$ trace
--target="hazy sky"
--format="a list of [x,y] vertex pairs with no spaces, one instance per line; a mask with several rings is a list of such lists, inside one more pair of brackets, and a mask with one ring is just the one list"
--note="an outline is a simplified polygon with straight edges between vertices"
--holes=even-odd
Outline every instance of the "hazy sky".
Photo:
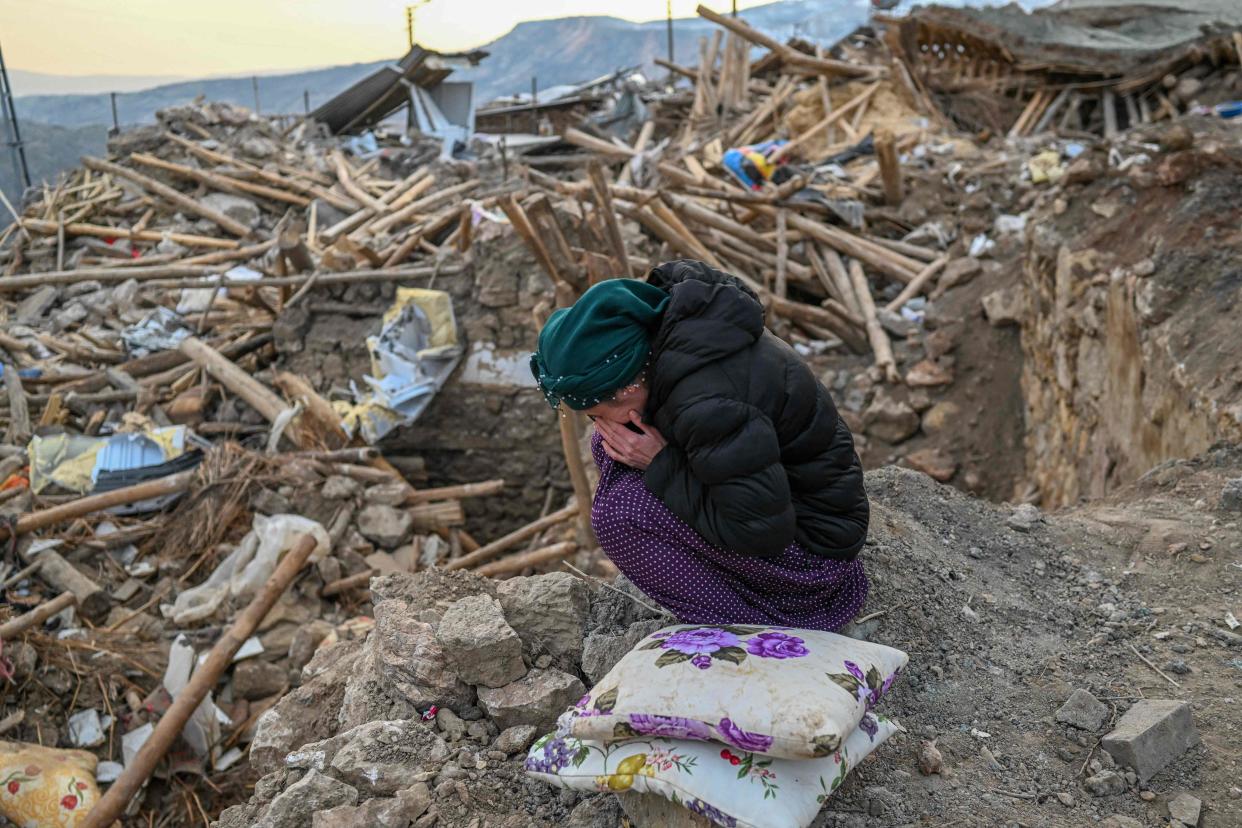
[[[271,71],[368,61],[399,56],[406,47],[405,2],[396,0],[63,0],[0,0],[0,43],[8,67],[64,75],[121,74],[197,76]],[[640,21],[664,17],[666,0],[429,0],[415,12],[415,37],[421,44],[443,51],[466,49],[492,40],[523,20],[582,15],[610,15]],[[672,0],[674,17],[692,16],[699,0]],[[706,0],[706,5],[719,11],[729,11],[731,0]],[[771,0],[738,0],[741,9]]]

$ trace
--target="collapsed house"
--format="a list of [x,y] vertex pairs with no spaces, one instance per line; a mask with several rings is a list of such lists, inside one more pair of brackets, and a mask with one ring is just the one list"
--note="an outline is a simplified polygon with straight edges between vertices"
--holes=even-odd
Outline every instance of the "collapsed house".
[[[1236,232],[1237,137],[1220,117],[1182,117],[1188,104],[1236,89],[1239,58],[1215,29],[1112,70],[1051,45],[1023,48],[984,12],[934,8],[855,33],[829,50],[777,42],[740,22],[699,10],[721,28],[702,43],[698,66],[665,64],[681,84],[642,84],[627,71],[539,100],[507,102],[474,115],[507,141],[473,140],[436,124],[452,110],[446,59],[417,49],[289,128],[232,106],[203,103],[167,110],[18,207],[0,242],[4,437],[0,452],[5,618],[4,758],[44,745],[96,783],[71,796],[84,805],[113,783],[136,824],[488,826],[613,825],[644,812],[629,797],[555,790],[523,774],[526,748],[626,653],[669,620],[622,580],[594,543],[589,524],[592,476],[581,417],[549,411],[524,364],[542,319],[593,284],[679,256],[701,259],[739,276],[764,300],[770,328],[803,354],[831,389],[869,467],[900,462],[867,478],[878,511],[868,556],[876,596],[859,629],[916,654],[892,701],[906,728],[824,800],[816,825],[877,827],[916,821],[1069,825],[1199,813],[1195,791],[1223,821],[1238,815],[1218,745],[1195,745],[1187,697],[1229,728],[1237,714],[1208,687],[1236,646],[1222,550],[1235,543],[1240,458],[1213,442],[1242,439],[1240,386],[1209,349],[1237,348],[1213,302],[1237,281],[1212,246]],[[1148,745],[1168,765],[1098,747],[1125,705],[1176,695],[1176,747]],[[1129,498],[1056,519],[1029,505],[992,507],[927,479],[994,497],[1068,506],[1085,494]],[[923,26],[923,19],[953,20],[995,64],[922,49],[956,30]],[[488,652],[501,636],[513,675],[481,677],[459,653]],[[350,143],[405,106],[412,134]],[[1203,82],[1174,107],[1156,107],[1169,76]],[[744,149],[767,144],[772,178],[733,165]],[[1117,135],[1106,136],[1100,88],[1117,96]],[[170,714],[191,683],[202,696],[181,721]],[[1166,211],[1177,215],[1175,240],[1151,230]],[[1203,452],[1203,460],[1168,464],[1127,490],[1152,464]],[[1151,126],[1127,118],[1125,96],[1149,110]]]
[[1121,130],[1187,112],[1197,105],[1219,103],[1236,95],[1226,84],[1216,83],[1242,56],[1242,8],[1227,0],[1191,0],[1174,3],[1118,3],[1113,0],[1067,0],[1028,13],[1017,5],[977,8],[919,7],[905,18],[887,20],[889,44],[921,91],[929,92],[943,111],[963,127],[1016,137],[1042,132],[1051,126],[1114,137]]

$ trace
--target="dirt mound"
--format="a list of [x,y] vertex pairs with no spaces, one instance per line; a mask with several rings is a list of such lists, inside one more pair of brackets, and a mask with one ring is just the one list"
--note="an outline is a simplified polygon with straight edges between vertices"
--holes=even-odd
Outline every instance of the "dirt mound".
[[[887,467],[867,475],[874,511],[872,536],[863,554],[873,583],[869,605],[850,633],[902,648],[911,654],[910,666],[884,706],[907,728],[858,769],[814,824],[860,828],[913,824],[1081,826],[1118,814],[1154,825],[1173,796],[1187,790],[1208,804],[1203,826],[1233,825],[1242,814],[1229,791],[1237,772],[1228,737],[1240,718],[1222,691],[1221,671],[1238,670],[1223,621],[1229,602],[1224,551],[1242,540],[1237,513],[1219,511],[1224,481],[1242,474],[1242,450],[1222,449],[1194,461],[1166,465],[1109,503],[1058,516],[986,503],[906,469]],[[451,663],[429,653],[438,625],[461,597],[491,593],[483,579],[447,579],[431,572],[385,578],[375,633],[289,697],[341,698],[326,687],[342,687],[346,700],[336,725],[310,715],[308,729],[298,732],[288,698],[260,722],[256,745],[273,729],[283,733],[287,758],[277,757],[245,808],[225,813],[220,826],[239,826],[261,818],[280,827],[279,805],[265,802],[309,775],[307,754],[372,739],[367,722],[348,718],[350,687],[383,686],[416,716],[440,701],[434,722],[397,721],[436,745],[405,764],[403,783],[427,793],[426,810],[445,826],[616,825],[620,818],[613,797],[557,791],[522,775],[523,748],[558,713],[558,688],[589,686],[641,636],[664,623],[623,579],[610,588],[595,583],[580,616],[566,614],[560,623],[581,625],[585,652],[559,672],[549,656],[524,647],[525,683],[538,685],[539,710],[521,714],[531,726],[512,725],[512,711],[493,701],[503,688],[460,699]],[[1129,781],[1097,741],[1140,698],[1189,699],[1204,741],[1143,785]],[[579,595],[589,588],[560,574],[500,583],[498,606],[514,629],[527,629],[524,612],[548,613],[548,604],[530,598],[553,591]],[[1108,705],[1107,721],[1093,732],[1057,722],[1056,712],[1079,687]],[[925,776],[918,768],[922,745],[933,740],[943,759],[939,773]],[[322,773],[345,782],[368,774],[327,757]],[[1094,796],[1085,780],[1114,772],[1120,782],[1112,795]],[[376,796],[388,803],[396,789],[370,790],[357,786],[359,815]],[[421,595],[435,595],[434,610],[418,610],[406,602]],[[1174,686],[1141,660],[1139,652],[1180,684]]]

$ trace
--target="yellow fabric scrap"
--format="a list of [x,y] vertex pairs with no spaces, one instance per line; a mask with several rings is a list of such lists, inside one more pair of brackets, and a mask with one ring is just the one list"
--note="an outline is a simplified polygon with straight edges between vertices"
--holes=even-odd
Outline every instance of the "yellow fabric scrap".
[[1056,184],[1066,172],[1061,163],[1060,154],[1055,150],[1046,150],[1032,157],[1028,162],[1028,168],[1030,172],[1032,182],[1037,184],[1048,183]]

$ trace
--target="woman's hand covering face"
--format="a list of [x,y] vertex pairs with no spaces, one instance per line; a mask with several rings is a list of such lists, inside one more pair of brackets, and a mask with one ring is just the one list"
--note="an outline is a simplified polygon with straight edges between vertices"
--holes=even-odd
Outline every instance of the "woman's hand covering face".
[[628,466],[645,471],[659,452],[667,445],[667,441],[653,425],[643,423],[636,411],[630,411],[629,420],[639,432],[635,432],[622,423],[617,423],[601,418],[594,420],[595,429],[603,436],[603,448],[609,457]]

